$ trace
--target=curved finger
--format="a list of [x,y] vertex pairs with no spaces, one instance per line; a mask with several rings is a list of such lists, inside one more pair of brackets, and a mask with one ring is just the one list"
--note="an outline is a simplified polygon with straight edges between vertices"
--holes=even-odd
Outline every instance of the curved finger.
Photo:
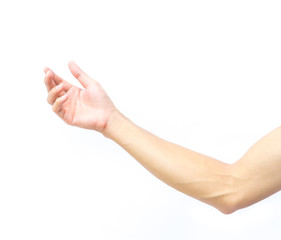
[[63,83],[65,87],[66,90],[70,89],[72,87],[72,83],[71,85],[70,83],[66,81],[55,73],[48,67],[46,67],[45,66],[44,71],[46,74],[50,71],[52,74],[53,80],[55,84],[56,85],[60,85],[58,84]]
[[53,104],[57,98],[64,95],[63,83],[60,84],[51,89],[49,93],[47,98],[47,102],[52,105],[53,105]]
[[65,103],[68,98],[68,97],[66,94],[62,96],[58,98],[57,98],[52,107],[53,111],[58,114],[62,109],[63,104]]
[[50,92],[50,90],[54,88],[56,85],[53,80],[53,76],[52,72],[48,71],[47,70],[44,80],[44,82],[46,86],[48,92]]

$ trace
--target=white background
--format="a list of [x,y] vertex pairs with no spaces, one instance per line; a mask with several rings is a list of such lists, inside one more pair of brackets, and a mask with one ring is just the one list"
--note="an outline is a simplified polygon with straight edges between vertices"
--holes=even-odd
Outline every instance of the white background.
[[0,197],[0,239],[53,239],[134,239],[139,240],[162,239],[280,239],[281,195],[278,193],[246,209],[242,209],[230,215],[224,215],[212,207],[191,198],[166,185],[152,175],[115,143],[105,138],[99,133],[69,126],[55,115],[46,101],[47,93],[43,81],[44,77],[43,68],[48,66],[65,79],[79,86],[77,80],[73,78],[67,67],[68,60],[73,60],[92,77],[100,82],[121,112],[142,127],[165,139],[229,163],[236,161],[259,139],[281,124],[280,68],[281,62],[281,1],[238,0],[234,1],[205,0],[187,1],[144,0],[140,1],[89,1],[54,0],[44,1],[15,1],[1,0],[0,5],[0,53],[1,87],[0,102],[1,106]]

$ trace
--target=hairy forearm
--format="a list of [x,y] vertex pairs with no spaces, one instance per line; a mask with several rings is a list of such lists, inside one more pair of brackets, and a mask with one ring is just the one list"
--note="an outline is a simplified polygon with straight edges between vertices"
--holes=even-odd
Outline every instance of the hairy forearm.
[[136,125],[120,113],[116,113],[111,119],[110,126],[104,133],[105,136],[111,139],[121,146],[149,171],[158,178],[172,187],[190,196],[208,204],[227,214],[231,213],[239,209],[251,205],[280,190],[281,188],[281,176],[280,172],[281,166],[281,128],[274,130],[251,147],[247,153],[239,160],[233,164],[227,164],[210,157],[188,149],[164,140],[141,128]]

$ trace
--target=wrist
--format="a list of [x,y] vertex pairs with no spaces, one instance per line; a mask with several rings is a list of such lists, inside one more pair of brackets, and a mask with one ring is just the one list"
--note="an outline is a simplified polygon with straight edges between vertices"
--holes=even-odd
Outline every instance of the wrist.
[[124,121],[125,122],[129,120],[120,112],[116,109],[111,113],[111,114],[107,122],[107,123],[102,132],[103,135],[107,138],[114,140],[117,135],[118,137],[119,132],[120,132],[124,125]]

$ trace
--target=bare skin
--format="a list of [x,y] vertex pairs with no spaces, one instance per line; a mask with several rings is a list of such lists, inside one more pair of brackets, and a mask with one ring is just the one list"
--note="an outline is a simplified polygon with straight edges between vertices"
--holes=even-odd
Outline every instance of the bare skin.
[[69,64],[69,68],[74,77],[82,84],[81,88],[74,86],[57,75],[48,67],[44,67],[45,77],[45,83],[48,93],[47,102],[51,104],[54,112],[63,120],[70,125],[93,130],[100,132],[106,137],[116,142],[156,177],[179,191],[214,207],[225,214],[230,214],[239,209],[247,207],[281,190],[281,128],[276,128],[258,141],[234,164],[228,164],[162,139],[136,125],[121,113],[115,106],[107,94],[98,82],[90,77],[75,64],[72,60]]

